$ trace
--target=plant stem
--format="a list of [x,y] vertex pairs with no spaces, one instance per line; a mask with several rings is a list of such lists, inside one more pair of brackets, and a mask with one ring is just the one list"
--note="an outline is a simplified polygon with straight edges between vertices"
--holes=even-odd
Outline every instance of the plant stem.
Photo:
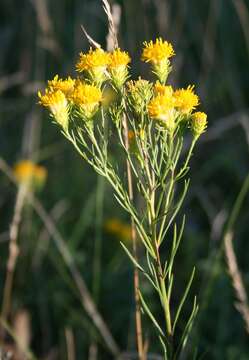
[[[95,233],[94,248],[93,271],[93,279],[92,288],[93,298],[97,307],[98,305],[100,287],[101,263],[102,241],[102,233],[101,228],[103,217],[103,212],[104,190],[104,185],[105,185],[103,177],[98,177],[97,183],[96,202],[96,210]],[[94,338],[94,328],[90,331],[91,343],[89,349],[89,360],[97,358],[98,350],[96,342]],[[92,351],[95,354],[92,357]]]
[[[27,192],[27,184],[24,183],[19,186],[17,194],[13,218],[10,228],[9,254],[7,265],[7,269],[6,278],[4,286],[3,296],[2,311],[1,317],[3,321],[7,321],[11,305],[11,300],[13,284],[14,277],[14,273],[18,256],[19,250],[17,243],[17,241],[21,219],[22,212]],[[4,331],[2,327],[1,332],[1,337],[5,336],[4,335]]]
[[165,277],[164,279],[161,263],[159,251],[159,246],[156,246],[157,261],[156,259],[157,265],[158,274],[160,281],[160,285],[162,293],[162,297],[161,301],[164,308],[165,319],[166,323],[167,335],[168,335],[170,339],[172,335],[172,328],[170,311],[170,307],[169,300],[167,294],[165,282]]
[[[170,309],[170,305],[165,283],[165,278],[162,267],[161,262],[159,249],[160,247],[160,240],[157,234],[157,229],[155,219],[156,218],[155,201],[156,196],[155,191],[155,180],[152,176],[153,181],[151,191],[151,197],[150,201],[149,208],[150,215],[152,220],[150,224],[152,236],[152,240],[155,248],[156,258],[156,264],[157,278],[159,279],[160,289],[160,293],[159,293],[161,304],[163,308],[165,320],[168,344],[170,359],[173,354],[172,331],[172,327]],[[161,234],[162,225],[159,232]],[[167,217],[165,216],[164,220]],[[165,202],[168,203],[168,201]],[[172,186],[173,188],[173,183]]]
[[[144,353],[143,340],[142,327],[142,323],[140,307],[140,303],[139,290],[140,286],[139,273],[137,268],[135,266],[134,271],[134,275],[133,279],[134,283],[135,307],[136,334],[137,340],[137,344],[139,360],[146,360],[146,354]],[[131,230],[133,250],[133,255],[136,261],[138,260],[137,253],[137,235],[135,225],[133,218],[131,218]],[[133,199],[133,190],[132,179],[131,168],[128,158],[126,161],[127,175],[128,187],[128,191],[129,197],[132,202]],[[126,116],[124,114],[123,120],[125,140],[125,145],[128,151],[129,145],[128,132],[128,128]]]

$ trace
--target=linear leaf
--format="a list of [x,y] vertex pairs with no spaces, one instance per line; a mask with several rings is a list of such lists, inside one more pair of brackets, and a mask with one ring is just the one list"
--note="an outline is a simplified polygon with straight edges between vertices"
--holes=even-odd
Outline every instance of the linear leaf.
[[121,242],[120,241],[121,246],[122,246],[126,253],[133,263],[140,271],[145,272],[145,271],[142,267],[132,255],[125,245]]
[[140,291],[139,292],[140,299],[144,309],[156,327],[161,335],[161,336],[165,336],[160,326],[151,312],[144,299]]
[[195,272],[195,268],[193,268],[193,270],[187,285],[183,296],[178,307],[175,318],[173,326],[173,332],[174,332],[177,322],[178,319],[183,306],[189,291],[194,277]]

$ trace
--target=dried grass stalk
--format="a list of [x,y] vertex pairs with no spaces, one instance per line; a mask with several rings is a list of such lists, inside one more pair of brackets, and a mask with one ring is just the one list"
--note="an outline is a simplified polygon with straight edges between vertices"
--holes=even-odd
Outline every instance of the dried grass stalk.
[[224,242],[225,246],[225,250],[226,260],[230,277],[231,277],[232,283],[235,293],[237,300],[235,303],[236,308],[242,316],[244,321],[246,330],[249,335],[249,311],[248,300],[245,288],[243,283],[242,276],[239,270],[237,261],[232,242],[233,238],[233,234],[230,230],[225,236]]

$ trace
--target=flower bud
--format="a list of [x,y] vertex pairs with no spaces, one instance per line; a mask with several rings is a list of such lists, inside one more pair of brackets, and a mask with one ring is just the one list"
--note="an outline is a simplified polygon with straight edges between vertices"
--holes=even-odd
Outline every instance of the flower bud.
[[194,137],[198,137],[206,130],[207,126],[207,115],[203,112],[197,112],[193,113],[190,119],[190,126]]

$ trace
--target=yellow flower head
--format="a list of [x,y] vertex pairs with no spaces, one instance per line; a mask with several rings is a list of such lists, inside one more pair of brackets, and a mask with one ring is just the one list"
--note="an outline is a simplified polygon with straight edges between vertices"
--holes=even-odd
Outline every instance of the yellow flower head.
[[148,110],[149,116],[153,119],[158,120],[160,124],[170,131],[170,132],[174,130],[175,126],[175,110],[174,108],[175,104],[175,100],[173,96],[169,94],[165,95],[160,95],[160,94],[151,100],[148,106]]
[[97,87],[96,86],[87,84],[79,80],[78,80],[75,85],[73,93],[72,93],[70,98],[75,105],[79,106],[79,107],[83,114],[86,118],[90,118],[95,114],[102,99],[102,94],[101,90]]
[[154,86],[154,89],[155,95],[161,95],[172,96],[173,92],[173,90],[172,86],[168,86],[162,85],[158,80]]
[[130,63],[131,59],[128,53],[124,51],[122,51],[118,48],[113,51],[113,52],[109,54],[109,62],[108,66],[110,69],[115,68],[121,66],[126,66]]
[[176,106],[178,110],[185,114],[188,114],[192,112],[199,104],[199,100],[198,96],[194,93],[193,88],[194,90],[194,86],[188,86],[187,89],[181,89],[177,90],[174,92],[174,96],[176,101]]
[[149,62],[154,64],[158,64],[162,61],[168,59],[174,55],[175,55],[174,50],[172,46],[169,42],[162,40],[162,38],[157,38],[155,42],[153,43],[152,41],[148,42],[144,42],[144,48],[142,54],[142,60],[146,62]]
[[64,79],[59,79],[59,77],[60,76],[56,75],[53,80],[48,81],[48,85],[49,89],[53,91],[60,90],[66,95],[70,95],[70,94],[73,90],[75,82],[75,79],[73,79],[69,76],[67,79],[63,80]]
[[148,106],[148,111],[151,118],[162,119],[164,116],[168,111],[173,109],[175,105],[175,101],[173,96],[161,95],[159,94],[151,100]]
[[80,58],[77,64],[76,65],[76,69],[78,72],[89,71],[93,69],[94,68],[100,68],[105,69],[107,66],[109,62],[109,54],[107,53],[103,50],[98,48],[99,49],[92,50],[92,47],[89,52],[86,54],[80,53]]
[[80,53],[80,58],[77,64],[76,65],[76,69],[79,73],[80,72],[86,71],[88,76],[92,82],[99,86],[106,80],[106,69],[109,62],[109,54],[103,50],[98,48],[99,49],[92,50],[92,47],[89,52],[86,54]]
[[207,117],[206,113],[202,112],[196,112],[191,115],[190,123],[191,129],[193,133],[194,136],[198,137],[206,130],[207,126]]
[[102,94],[100,89],[93,85],[90,85],[79,80],[76,83],[74,90],[70,98],[71,98],[76,105],[84,105],[95,104],[99,103],[102,99]]
[[33,185],[36,187],[40,187],[45,183],[47,176],[47,171],[45,167],[37,165],[31,161],[29,160],[22,160],[15,165],[13,169],[14,175],[18,183],[24,183],[28,184]]
[[69,118],[68,109],[68,102],[66,97],[64,93],[60,90],[54,90],[56,91],[46,89],[44,95],[41,94],[41,92],[38,92],[38,96],[40,100],[39,104],[49,108],[51,112],[51,113],[57,122],[66,130],[68,126],[68,116]]
[[128,77],[128,73],[127,66],[130,61],[131,61],[130,57],[127,52],[122,51],[118,48],[119,49],[115,49],[112,53],[109,53],[109,61],[108,68],[110,75],[110,77],[115,87],[119,89],[123,86]]

